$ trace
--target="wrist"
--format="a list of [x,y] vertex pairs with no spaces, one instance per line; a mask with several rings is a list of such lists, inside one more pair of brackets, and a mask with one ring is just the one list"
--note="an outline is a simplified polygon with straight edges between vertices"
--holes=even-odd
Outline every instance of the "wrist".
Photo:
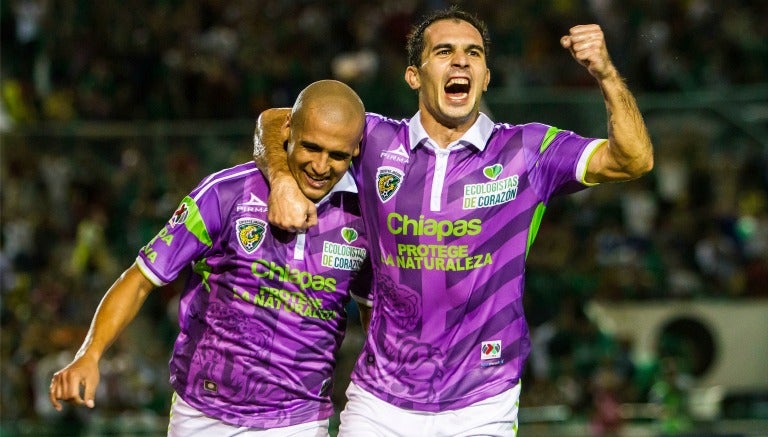
[[272,186],[279,185],[297,185],[295,179],[289,169],[274,169],[270,174],[270,183]]
[[94,363],[98,363],[102,354],[92,349],[81,349],[76,353],[75,358],[76,360],[85,361],[89,361]]
[[603,83],[606,82],[610,83],[616,81],[623,83],[623,79],[615,67],[611,67],[602,72],[597,78],[599,82]]

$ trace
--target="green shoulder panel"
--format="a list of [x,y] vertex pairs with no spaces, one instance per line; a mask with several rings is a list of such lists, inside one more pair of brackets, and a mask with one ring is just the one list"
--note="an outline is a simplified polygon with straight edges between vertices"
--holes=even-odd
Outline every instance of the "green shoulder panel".
[[187,196],[181,201],[188,207],[188,215],[184,223],[185,226],[189,232],[196,236],[199,241],[209,247],[212,245],[212,240],[202,219],[198,208],[195,201],[191,197]]
[[551,143],[554,139],[557,133],[563,131],[555,127],[550,127],[545,134],[540,146],[540,153],[543,153],[546,149]]
[[526,259],[530,249],[536,237],[544,214],[546,210],[546,205],[543,203],[539,203],[537,206],[532,218],[531,224],[529,230],[528,239],[526,249]]

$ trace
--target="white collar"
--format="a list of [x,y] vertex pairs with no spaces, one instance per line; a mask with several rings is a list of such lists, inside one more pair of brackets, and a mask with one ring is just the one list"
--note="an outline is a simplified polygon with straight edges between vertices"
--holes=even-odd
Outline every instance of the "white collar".
[[348,170],[339,180],[329,192],[321,199],[315,205],[319,205],[327,201],[334,193],[339,192],[343,192],[358,193],[357,187],[352,176]]
[[[457,146],[466,146],[471,145],[480,151],[483,151],[492,133],[494,126],[494,122],[481,111],[476,121],[462,137],[448,145],[447,149],[455,148]],[[420,110],[409,121],[409,137],[411,150],[415,149],[416,146],[425,140],[430,140],[426,143],[435,148],[434,140],[431,139],[425,130],[420,120]]]

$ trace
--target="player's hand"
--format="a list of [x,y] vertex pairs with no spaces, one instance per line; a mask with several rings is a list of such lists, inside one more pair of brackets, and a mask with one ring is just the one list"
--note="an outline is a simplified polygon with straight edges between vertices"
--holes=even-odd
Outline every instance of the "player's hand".
[[611,60],[607,49],[603,32],[599,25],[595,24],[589,24],[587,25],[578,25],[571,28],[568,35],[561,37],[560,42],[563,47],[569,50],[572,56],[582,65],[586,68],[592,76],[599,80],[618,74]]
[[317,224],[317,213],[315,204],[304,196],[303,192],[299,188],[293,176],[287,175],[276,179],[272,181],[270,194],[268,202],[268,221],[273,225],[291,232],[302,232]]
[[94,398],[96,390],[100,377],[97,361],[84,356],[76,359],[67,366],[54,374],[50,385],[49,396],[50,402],[57,411],[62,411],[62,405],[59,400],[66,401],[76,405],[85,405],[90,408],[94,408],[95,404]]

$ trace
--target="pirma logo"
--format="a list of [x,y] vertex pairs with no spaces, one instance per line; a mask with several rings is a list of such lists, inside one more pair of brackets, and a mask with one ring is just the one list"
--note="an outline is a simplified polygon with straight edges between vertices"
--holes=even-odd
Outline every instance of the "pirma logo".
[[501,357],[501,340],[495,340],[493,341],[486,341],[482,342],[481,347],[481,360],[496,359]]
[[250,193],[249,200],[245,202],[237,204],[237,212],[267,212],[267,204],[253,193]]
[[404,174],[401,170],[393,167],[380,167],[377,171],[376,177],[378,194],[382,202],[386,203],[399,189],[402,183]]
[[260,247],[264,239],[267,224],[263,221],[255,218],[249,218],[241,218],[236,221],[235,231],[237,236],[238,241],[243,250],[250,254]]
[[392,160],[402,163],[408,163],[409,159],[409,155],[404,146],[401,142],[398,147],[393,150],[388,150],[381,152],[381,157]]

